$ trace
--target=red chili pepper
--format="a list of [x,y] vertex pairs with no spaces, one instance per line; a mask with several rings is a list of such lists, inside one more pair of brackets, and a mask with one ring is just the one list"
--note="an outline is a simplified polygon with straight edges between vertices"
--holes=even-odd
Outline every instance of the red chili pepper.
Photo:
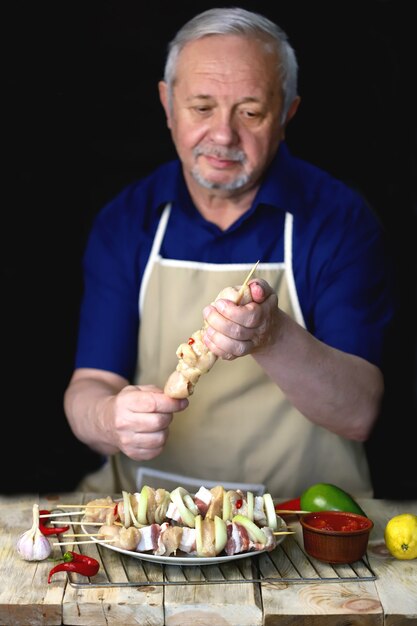
[[66,551],[63,556],[64,562],[72,562],[83,563],[91,567],[95,568],[99,568],[99,562],[91,556],[85,555],[72,551]]
[[276,504],[275,505],[275,509],[278,510],[301,510],[301,507],[300,498],[296,498],[291,500],[290,500]]
[[[57,534],[57,535],[67,531],[69,528],[69,526],[58,527],[48,526],[46,524],[47,518],[43,518],[39,520],[39,529],[45,536]],[[40,510],[39,513],[41,515],[50,515],[51,512],[48,510]]]
[[191,345],[194,343],[195,343],[195,339],[191,337],[188,340],[188,344]]
[[236,509],[240,509],[241,508],[243,504],[243,500],[241,499],[240,499],[236,501],[235,505]]
[[90,577],[94,576],[98,573],[100,566],[99,562],[94,558],[71,551],[67,551],[63,556],[63,560],[64,562],[57,565],[50,570],[48,578],[48,583],[50,583],[53,575],[58,572],[62,571],[78,573]]

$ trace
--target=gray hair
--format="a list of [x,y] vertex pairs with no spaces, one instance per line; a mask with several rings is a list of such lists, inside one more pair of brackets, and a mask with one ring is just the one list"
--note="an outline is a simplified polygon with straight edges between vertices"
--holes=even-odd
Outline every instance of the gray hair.
[[211,35],[239,35],[270,40],[265,42],[266,50],[275,51],[279,60],[277,70],[277,76],[280,81],[283,98],[283,108],[281,122],[285,121],[290,105],[297,96],[297,86],[298,64],[294,50],[289,43],[287,34],[277,25],[262,15],[239,8],[214,8],[201,13],[190,20],[179,30],[168,46],[168,53],[165,66],[164,79],[167,84],[170,105],[172,108],[172,94],[178,58],[181,51],[187,43]]

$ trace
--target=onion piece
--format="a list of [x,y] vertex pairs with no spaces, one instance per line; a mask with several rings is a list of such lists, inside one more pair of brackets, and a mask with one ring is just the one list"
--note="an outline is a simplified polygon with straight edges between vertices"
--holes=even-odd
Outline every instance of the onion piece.
[[125,527],[127,528],[131,526],[130,519],[130,497],[128,492],[126,491],[122,491],[123,499],[124,524]]
[[254,517],[254,494],[248,490],[247,495],[247,517],[251,520],[253,521]]
[[184,525],[194,528],[196,516],[188,509],[183,500],[183,499],[188,493],[185,489],[181,487],[177,487],[170,495],[172,502],[176,505]]
[[215,549],[216,555],[223,551],[226,545],[227,541],[227,526],[225,521],[216,515],[214,519],[215,529]]
[[228,491],[224,493],[223,498],[223,510],[222,517],[224,521],[227,521],[231,519],[232,514],[232,510],[230,498],[230,491]]
[[247,531],[250,539],[254,542],[259,543],[265,545],[267,542],[267,538],[265,534],[253,521],[246,517],[242,515],[238,514],[233,517],[232,522],[240,525],[244,527]]
[[141,490],[138,500],[137,517],[139,523],[143,525],[147,525],[148,523],[147,517],[148,497],[148,486],[144,485]]
[[277,516],[272,498],[271,494],[267,493],[263,495],[263,499],[267,520],[267,525],[273,530],[277,530],[278,526],[277,520]]
[[183,499],[184,503],[194,516],[199,514],[199,510],[192,497],[189,493],[188,493],[184,495]]

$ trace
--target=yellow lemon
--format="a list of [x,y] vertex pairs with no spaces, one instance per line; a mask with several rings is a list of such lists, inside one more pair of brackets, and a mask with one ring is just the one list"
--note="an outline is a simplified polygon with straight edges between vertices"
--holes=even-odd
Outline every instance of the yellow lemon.
[[405,513],[392,517],[386,525],[384,533],[385,544],[392,556],[398,559],[412,559],[417,558],[417,515]]

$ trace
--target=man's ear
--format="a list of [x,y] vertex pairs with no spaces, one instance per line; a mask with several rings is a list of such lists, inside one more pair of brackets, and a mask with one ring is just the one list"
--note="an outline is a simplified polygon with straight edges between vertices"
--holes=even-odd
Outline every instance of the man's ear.
[[301,100],[300,96],[298,96],[291,102],[290,107],[288,110],[287,116],[285,120],[285,126],[287,126],[297,112],[300,105]]
[[159,94],[160,100],[163,107],[166,115],[167,123],[168,128],[171,128],[171,113],[168,94],[168,87],[166,81],[160,81],[158,84]]
[[287,125],[295,115],[297,111],[300,104],[301,100],[300,96],[297,96],[293,101],[290,106],[287,115],[285,122],[285,125]]
[[287,127],[289,123],[295,115],[297,111],[300,104],[301,100],[300,96],[297,96],[293,101],[290,106],[284,123],[282,129],[282,139],[286,138],[285,137],[285,132]]

